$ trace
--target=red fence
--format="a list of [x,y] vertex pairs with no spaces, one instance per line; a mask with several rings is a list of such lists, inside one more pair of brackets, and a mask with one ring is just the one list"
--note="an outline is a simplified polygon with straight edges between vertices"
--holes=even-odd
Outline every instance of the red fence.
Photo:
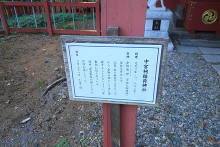
[[[0,2],[0,18],[1,20],[0,25],[1,25],[2,22],[2,30],[0,26],[0,32],[1,33],[9,34],[9,33],[14,31],[23,32],[47,32],[51,35],[55,33],[56,34],[71,34],[100,35],[100,11],[99,2],[78,2],[74,3],[58,2],[50,2],[46,0],[45,2]],[[73,16],[73,17],[77,15],[80,16],[86,16],[89,12],[90,14],[92,9],[93,11],[93,15],[95,19],[93,21],[93,25],[94,25],[93,29],[79,29],[80,27],[72,29],[60,29],[56,27],[56,25],[61,22],[55,22],[56,19],[59,19],[59,16],[55,18],[54,19],[54,15],[59,14],[63,16],[64,14],[68,14],[68,17]],[[45,28],[39,27],[40,24],[35,23],[36,28],[28,28],[26,27],[24,28],[19,25],[19,23],[17,27],[9,25],[9,21],[13,21],[11,17],[13,16],[13,19],[18,19],[22,14],[26,12],[25,16],[28,16],[31,12],[32,10],[35,18],[31,21],[37,21],[36,16],[41,13],[42,13],[44,18],[45,18]],[[66,26],[70,24],[69,23],[73,23],[69,25],[74,25],[76,24],[74,23],[78,23],[78,27],[80,25],[87,25],[87,22],[82,23],[78,22],[75,22],[75,18],[74,17],[72,22],[63,22]],[[15,14],[16,17],[14,17]],[[56,20],[59,21],[61,20]],[[19,22],[18,20],[17,23]]]

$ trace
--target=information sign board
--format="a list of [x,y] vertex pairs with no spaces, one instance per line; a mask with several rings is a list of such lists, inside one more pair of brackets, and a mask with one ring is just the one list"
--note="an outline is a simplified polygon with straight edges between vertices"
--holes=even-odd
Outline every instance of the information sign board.
[[163,50],[163,45],[159,44],[158,45],[152,44],[127,44],[119,43],[121,44],[109,43],[97,43],[91,42],[87,43],[75,42],[65,43],[65,52],[68,65],[69,81],[69,87],[71,94],[71,99],[76,100],[103,102],[115,103],[122,104],[155,104],[158,92],[158,87],[160,72],[161,62]]

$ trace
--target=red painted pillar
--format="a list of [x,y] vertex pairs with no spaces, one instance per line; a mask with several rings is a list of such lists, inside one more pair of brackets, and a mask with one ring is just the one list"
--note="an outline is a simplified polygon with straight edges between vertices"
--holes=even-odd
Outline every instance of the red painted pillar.
[[50,36],[51,34],[52,36],[53,31],[52,33],[52,26],[50,16],[50,11],[49,4],[48,0],[45,0],[44,6],[45,10],[47,25],[47,30]]
[[112,143],[111,130],[111,119],[110,108],[110,104],[105,103],[104,105],[103,103],[103,126],[104,138],[104,142],[103,146],[106,147],[112,147]]
[[100,24],[101,26],[100,20],[101,22],[100,8],[100,4],[97,0],[96,7],[96,13],[95,11],[96,15],[96,25],[97,35],[101,35],[101,28]]
[[5,34],[9,34],[9,28],[7,22],[7,21],[5,13],[3,6],[3,5],[4,4],[0,3],[0,16],[2,21],[3,27],[4,25],[4,30]]
[[[101,3],[101,35],[107,35],[107,28],[111,26],[119,26],[120,30],[120,33],[119,31],[120,36],[138,36],[143,37],[144,35],[144,29],[146,16],[147,0],[137,0],[102,0]],[[136,122],[137,110],[137,106],[129,105],[120,105],[120,143],[121,147],[133,147],[135,146],[136,136]],[[108,127],[111,127],[110,112],[110,105],[108,104],[103,104],[104,118],[104,147],[112,147],[111,142],[112,138],[111,137],[111,130],[107,130],[107,126]]]
[[120,108],[120,117],[121,115],[120,124],[120,143],[121,147],[133,147],[135,146],[136,136],[136,124],[137,110],[137,106],[133,105],[121,105]]

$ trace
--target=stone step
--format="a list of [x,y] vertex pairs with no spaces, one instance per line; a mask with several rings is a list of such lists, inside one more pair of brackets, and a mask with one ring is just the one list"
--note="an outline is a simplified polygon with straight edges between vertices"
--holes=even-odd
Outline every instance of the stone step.
[[177,51],[178,52],[193,54],[201,54],[206,61],[206,62],[211,63],[211,66],[215,69],[219,76],[220,74],[220,48],[215,48],[201,47],[185,46],[180,45],[176,45],[175,48]]
[[170,37],[173,39],[177,39],[175,40],[182,39],[200,39],[213,40],[220,41],[220,35],[214,34],[216,33],[208,32],[198,32],[194,34],[191,34],[182,27],[177,27],[179,28],[173,28],[171,32],[170,33]]
[[201,50],[200,52],[199,47],[186,46],[180,45],[175,45],[175,50],[177,50],[179,52],[193,54],[201,54]]
[[202,54],[213,55],[220,55],[220,48],[216,48],[202,47],[198,47],[198,48],[201,52]]
[[179,45],[175,45],[175,49],[179,52],[188,53],[198,54],[209,55],[220,55],[220,48],[215,48],[205,47],[201,47],[187,46]]
[[214,64],[220,64],[220,55],[202,55],[207,62]]
[[188,46],[199,47],[203,47],[216,48],[220,48],[220,41],[214,41],[204,40],[190,39],[192,40],[186,39],[179,39],[180,44],[184,46]]

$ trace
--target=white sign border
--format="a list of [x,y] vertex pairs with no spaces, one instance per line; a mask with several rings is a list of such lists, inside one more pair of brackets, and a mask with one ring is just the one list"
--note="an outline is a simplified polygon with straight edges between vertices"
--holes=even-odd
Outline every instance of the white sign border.
[[[135,104],[131,103],[119,103],[122,104],[134,105],[151,106],[158,106],[160,105],[160,101],[163,94],[162,93],[164,87],[163,86],[166,71],[167,57],[167,49],[169,40],[165,39],[137,37],[121,36],[89,36],[71,35],[61,35],[60,37],[62,52],[63,50],[63,57],[67,82],[68,90],[70,99],[84,102],[88,102],[88,100],[76,99],[71,99],[73,98],[71,89],[70,76],[69,68],[68,63],[67,57],[66,48],[65,44],[68,43],[78,42],[79,43],[105,43],[124,44],[145,44],[162,45],[162,49],[161,60],[159,71],[159,78],[157,88],[157,95],[156,104],[147,104],[139,103]],[[99,103],[106,103],[119,104],[114,102],[100,101]],[[93,102],[97,103],[97,102],[98,101],[92,101],[92,100],[89,102]]]
[[[70,82],[72,87],[71,92],[72,92],[72,96],[70,99],[75,100],[86,101],[90,101],[101,102],[103,101],[111,103],[124,104],[130,103],[133,104],[155,104],[156,102],[158,89],[157,87],[159,79],[160,65],[161,62],[160,62],[162,51],[162,45],[146,44],[113,44],[107,43],[110,45],[106,46],[108,45],[105,43],[66,43],[65,45],[66,49],[67,57],[69,65]],[[155,76],[154,88],[153,97],[153,101],[135,100],[126,99],[108,98],[93,97],[87,96],[78,96],[75,94],[75,90],[73,74],[73,69],[72,65],[73,65],[70,54],[70,47],[73,46],[86,46],[90,47],[94,46],[101,47],[102,44],[106,47],[110,47],[129,48],[143,48],[143,47],[147,49],[148,48],[153,49],[157,49],[158,53],[157,54],[157,64]],[[136,47],[131,47],[128,45],[133,45]],[[150,47],[145,47],[148,46]],[[95,100],[96,99],[98,100]]]

